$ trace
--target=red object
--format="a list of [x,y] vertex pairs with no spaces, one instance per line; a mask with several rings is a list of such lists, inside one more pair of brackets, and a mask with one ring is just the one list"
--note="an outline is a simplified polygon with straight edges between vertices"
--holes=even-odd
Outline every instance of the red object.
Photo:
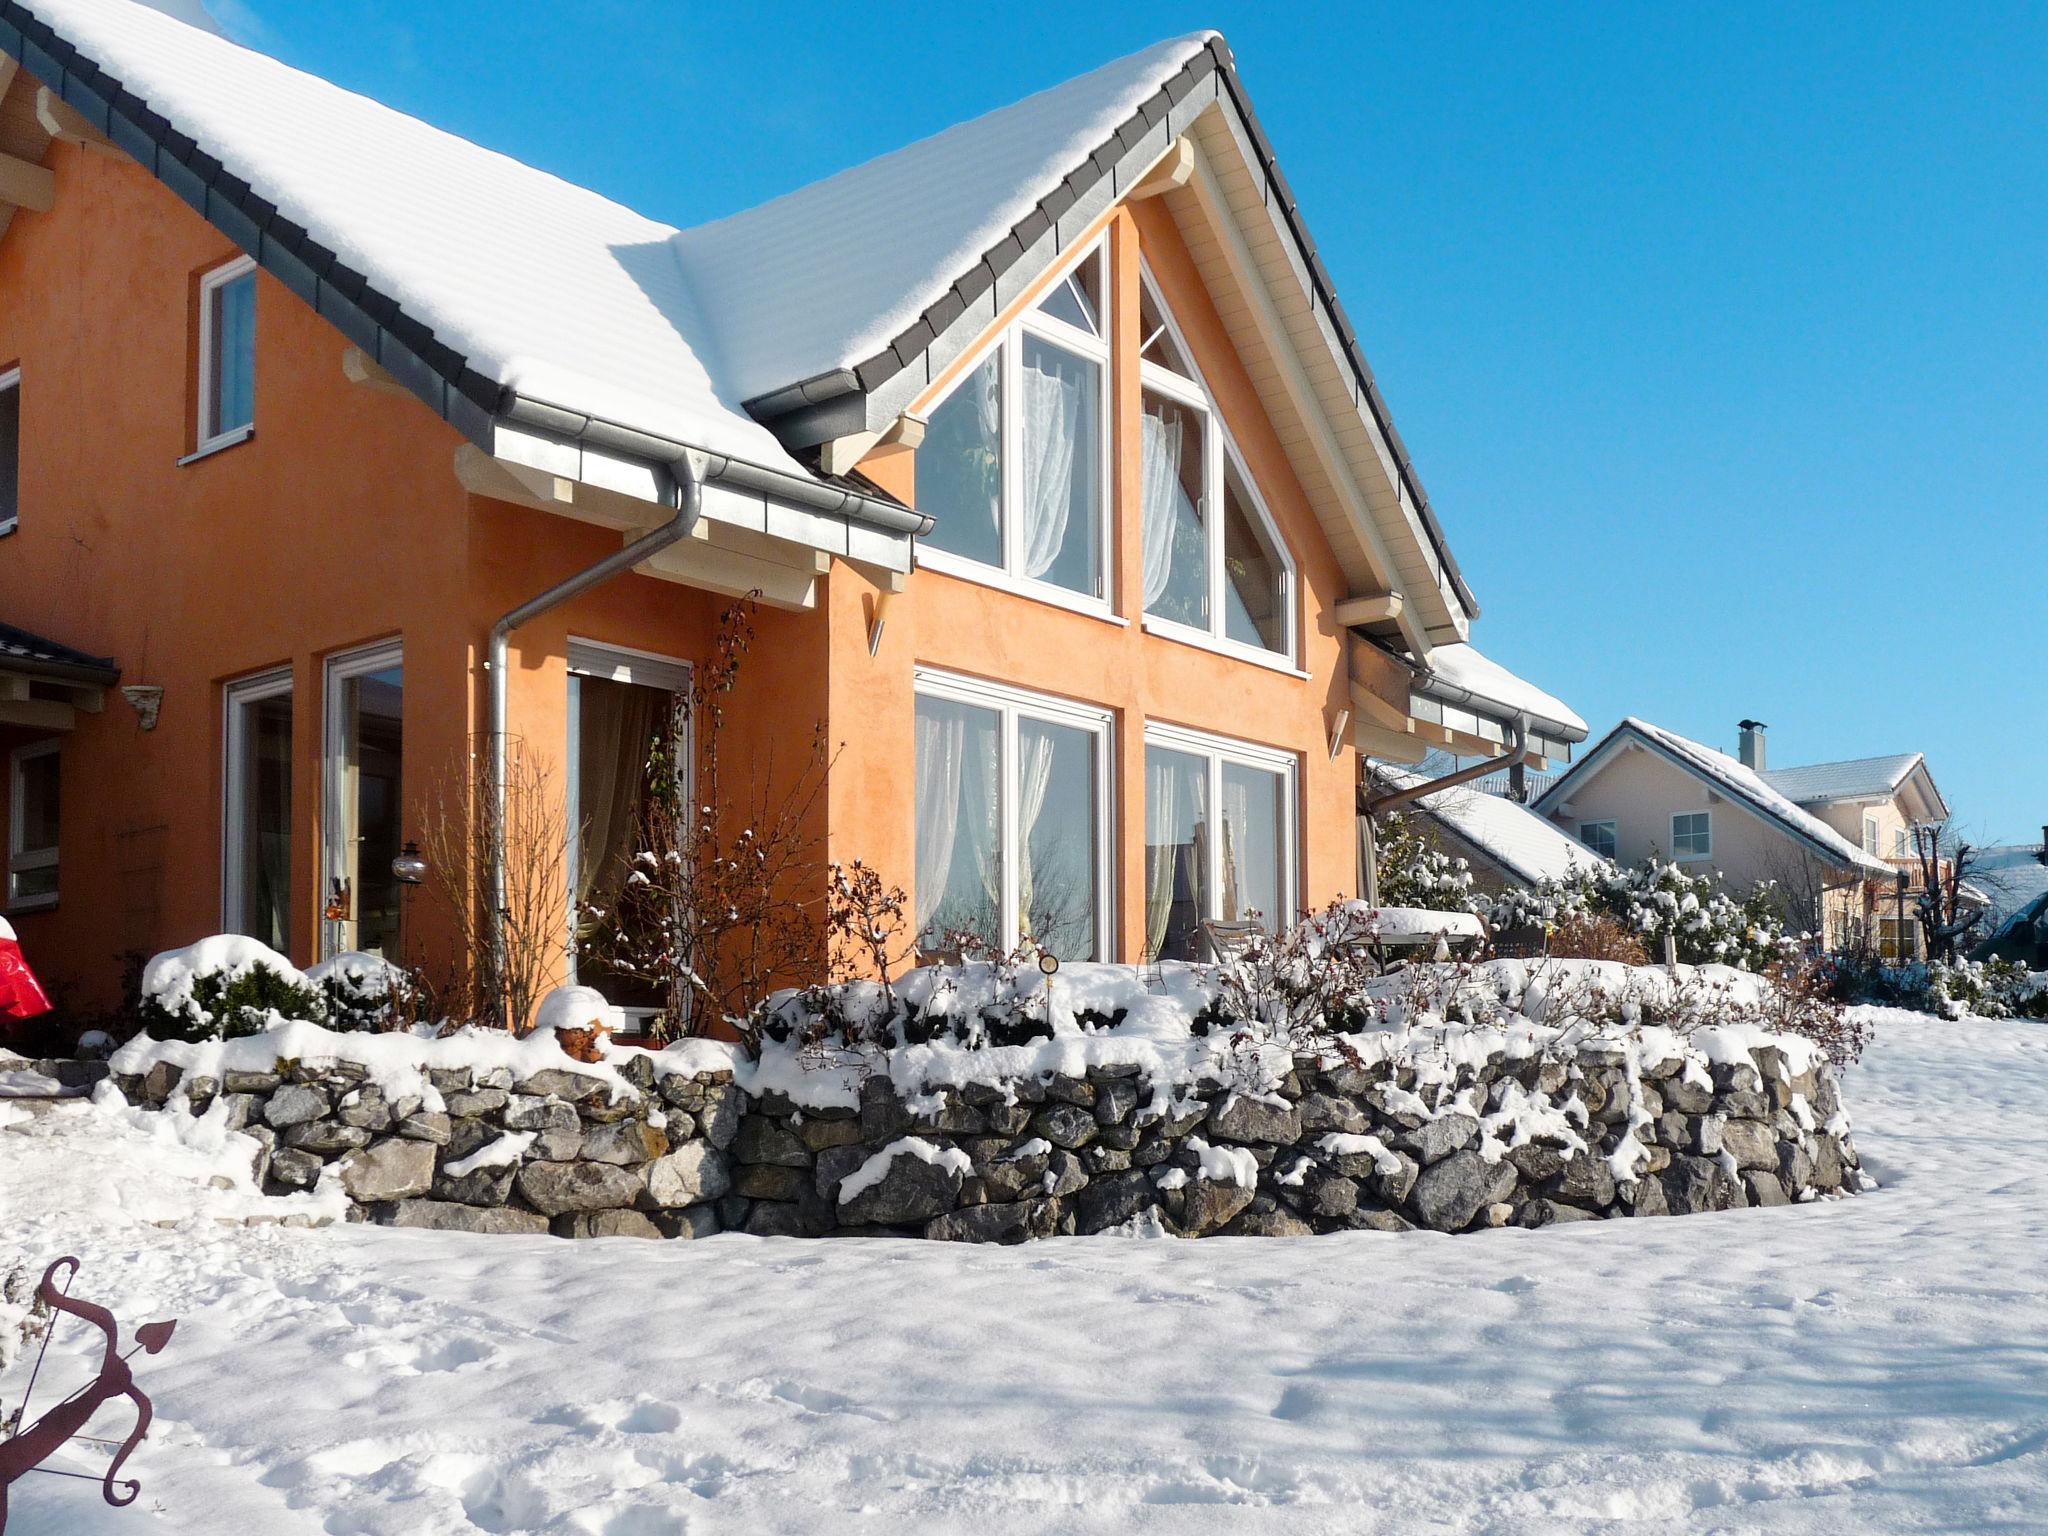
[[0,1035],[5,1035],[27,1021],[50,1011],[52,1006],[46,994],[28,966],[10,924],[0,918]]

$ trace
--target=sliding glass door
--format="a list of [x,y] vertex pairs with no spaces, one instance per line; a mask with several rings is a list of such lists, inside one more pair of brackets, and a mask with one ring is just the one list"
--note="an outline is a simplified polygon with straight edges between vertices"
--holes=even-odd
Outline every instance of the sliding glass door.
[[403,670],[400,644],[393,642],[331,657],[326,667],[325,763],[325,890],[321,948],[323,956],[353,950],[398,957],[401,888],[391,868],[403,845]]

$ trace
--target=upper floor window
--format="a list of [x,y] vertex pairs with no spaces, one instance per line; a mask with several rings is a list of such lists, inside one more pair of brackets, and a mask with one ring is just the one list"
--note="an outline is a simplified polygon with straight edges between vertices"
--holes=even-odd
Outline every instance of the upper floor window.
[[1143,603],[1147,618],[1232,645],[1293,658],[1293,568],[1175,325],[1148,276],[1142,279],[1140,306],[1140,369],[1142,388],[1140,503],[1143,531]]
[[1611,861],[1617,858],[1618,843],[1616,822],[1609,820],[1580,823],[1579,840],[1593,853]]
[[1867,812],[1863,815],[1863,836],[1864,848],[1867,853],[1874,855],[1879,854],[1881,830],[1880,818],[1876,814]]
[[247,436],[252,427],[255,360],[256,267],[252,259],[243,256],[202,276],[200,289],[198,452],[221,447]]
[[59,742],[50,740],[18,748],[11,757],[8,892],[9,905],[16,910],[52,906],[58,899],[60,801]]
[[1893,851],[1893,858],[1902,859],[1910,856],[1909,835],[1906,829],[1900,828],[1894,830]]
[[1108,345],[1103,244],[1097,241],[1052,287],[1033,309],[1014,323],[932,411],[916,463],[918,506],[937,520],[922,548],[941,557],[931,563],[943,569],[949,556],[999,570],[1020,583],[1043,583],[1100,603],[1106,600],[1108,555],[1105,509]]
[[18,512],[20,397],[20,370],[0,370],[0,534],[11,532],[17,524]]
[[1672,818],[1672,852],[1675,859],[1693,859],[1711,857],[1710,812],[1674,814]]

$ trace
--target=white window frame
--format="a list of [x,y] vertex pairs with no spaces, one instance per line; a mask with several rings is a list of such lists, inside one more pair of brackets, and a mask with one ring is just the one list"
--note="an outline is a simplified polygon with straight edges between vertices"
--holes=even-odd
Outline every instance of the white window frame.
[[[10,811],[7,909],[22,912],[55,908],[59,902],[60,890],[23,896],[15,893],[17,875],[33,870],[60,869],[61,829],[61,740],[52,738],[18,747],[10,755]],[[59,758],[60,789],[58,845],[46,848],[29,849],[24,846],[26,828],[24,768],[28,762],[45,756]]]
[[[14,498],[16,512],[0,520],[0,537],[15,532],[18,525],[20,494],[20,461],[19,400],[17,400],[17,429]],[[20,390],[22,374],[20,367],[0,370],[0,394]]]
[[1097,845],[1093,851],[1097,886],[1095,950],[1100,960],[1109,961],[1116,952],[1115,852],[1117,845],[1114,787],[1115,726],[1112,710],[931,668],[917,667],[914,674],[914,695],[996,711],[999,717],[998,790],[1000,814],[999,856],[1002,872],[1002,897],[998,943],[1007,952],[1022,942],[1018,906],[1019,844],[1017,818],[1018,725],[1024,719],[1087,730],[1096,736],[1095,789],[1097,808]]
[[[1282,781],[1282,821],[1287,834],[1281,839],[1281,899],[1287,906],[1286,912],[1261,914],[1269,931],[1277,934],[1291,927],[1301,915],[1301,833],[1299,799],[1299,755],[1281,749],[1165,723],[1151,722],[1144,728],[1143,745],[1205,758],[1207,765],[1207,806],[1222,806],[1222,770],[1226,763],[1280,774]],[[1209,837],[1204,882],[1205,899],[1212,905],[1222,893],[1222,838],[1214,835]],[[1198,915],[1201,921],[1218,920],[1214,906]]]
[[[329,655],[323,666],[322,730],[322,845],[319,896],[323,909],[336,879],[350,879],[351,900],[357,898],[341,815],[349,787],[346,781],[347,759],[343,746],[347,725],[344,684],[353,678],[404,665],[403,639],[393,639]],[[338,930],[353,918],[339,922],[321,917],[318,951],[323,960],[340,951]]]
[[[570,636],[567,643],[567,673],[570,679],[587,677],[661,689],[689,698],[693,675],[692,663],[682,658]],[[577,811],[580,801],[580,713],[578,689],[568,686],[565,703],[565,862],[570,944],[566,946],[566,981],[577,983],[577,958],[574,945],[580,833]],[[695,782],[694,722],[686,719],[681,763],[686,802],[694,802]],[[658,1016],[658,1008],[618,1007],[629,1029],[645,1026]]]
[[[1712,858],[1713,836],[1711,811],[1702,810],[1672,813],[1670,830],[1672,851],[1671,856],[1675,862],[1690,862]],[[1676,823],[1681,818],[1690,818],[1695,816],[1703,818],[1706,824],[1706,845],[1703,850],[1685,853],[1678,852],[1679,837]]]
[[[245,707],[278,697],[290,698],[294,691],[294,671],[288,664],[227,682],[223,688],[222,759],[221,921],[223,933],[245,933],[249,915],[244,910],[238,872],[242,865],[240,854],[248,834],[245,815],[247,786],[242,777]],[[297,729],[296,703],[294,699],[294,737]]]
[[[1141,391],[1150,389],[1200,413],[1204,421],[1204,528],[1208,539],[1209,627],[1205,629],[1145,613],[1140,616],[1145,632],[1282,670],[1295,671],[1299,652],[1299,568],[1222,416],[1212,390],[1201,375],[1191,347],[1149,269],[1141,261],[1140,282],[1159,313],[1169,335],[1194,376],[1181,375],[1141,356],[1138,366]],[[1225,632],[1224,495],[1226,460],[1233,462],[1256,519],[1281,559],[1284,587],[1281,603],[1286,629],[1285,650],[1274,650],[1237,641]]]
[[1913,856],[1911,835],[1906,827],[1894,828],[1893,851],[1893,859],[1905,859]]
[[[1106,232],[1065,258],[1029,308],[971,352],[946,390],[923,409],[928,418],[977,372],[992,353],[999,354],[1002,564],[997,566],[917,541],[916,565],[1006,590],[1030,599],[1099,616],[1110,616],[1116,584],[1115,546],[1116,500],[1113,449],[1115,378],[1113,351],[1111,275]],[[1021,468],[1022,339],[1026,333],[1092,360],[1099,365],[1097,442],[1097,592],[1090,594],[1021,573],[1023,522],[1017,514]],[[1084,263],[1096,262],[1102,337],[1093,336],[1041,310],[1042,303]]]
[[[192,453],[181,460],[181,464],[241,442],[253,435],[253,420],[223,432],[218,429],[214,365],[215,294],[221,287],[257,270],[254,259],[243,255],[201,275],[199,293],[199,306],[197,442]],[[252,417],[253,403],[254,361],[252,357]]]
[[1871,811],[1865,811],[1862,818],[1864,851],[1873,856],[1879,855],[1882,825],[1878,813]]
[[[1618,859],[1618,826],[1616,821],[1610,819],[1581,822],[1579,826],[1579,841],[1595,853],[1612,861]],[[1594,829],[1604,829],[1610,848],[1604,852],[1594,844],[1587,834]]]

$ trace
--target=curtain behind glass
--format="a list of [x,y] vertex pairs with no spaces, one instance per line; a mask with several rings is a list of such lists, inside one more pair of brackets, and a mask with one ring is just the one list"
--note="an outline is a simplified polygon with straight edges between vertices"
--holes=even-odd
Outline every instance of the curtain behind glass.
[[1147,613],[1201,628],[1208,626],[1208,551],[1202,513],[1204,421],[1199,411],[1148,391],[1141,416],[1141,509],[1143,536],[1144,608]]
[[1000,391],[1001,349],[995,350],[932,412],[924,439],[916,454],[916,504],[935,519],[934,529],[924,540],[929,546],[993,565],[1002,565]]
[[998,900],[1001,889],[998,758],[1001,718],[995,711],[923,696],[916,701],[916,916],[919,945],[934,949],[953,933],[970,933],[992,945],[1000,942],[1001,930]]
[[1221,916],[1228,921],[1258,914],[1270,931],[1283,925],[1280,821],[1283,804],[1281,775],[1228,762],[1222,764],[1223,881]]
[[1022,573],[1093,595],[1098,589],[1096,566],[1098,504],[1096,423],[1099,412],[1099,365],[1027,334],[1022,341],[1021,402],[1022,459],[1019,485]]
[[1224,508],[1225,634],[1242,643],[1284,653],[1287,643],[1285,562],[1272,544],[1233,463],[1226,454]]
[[580,910],[595,906],[611,912],[627,877],[634,841],[645,799],[648,760],[658,736],[666,729],[675,697],[665,690],[593,677],[576,677],[578,733],[577,745],[578,843],[576,902]]
[[1153,958],[1188,959],[1197,957],[1199,923],[1207,908],[1207,762],[1199,757],[1155,747],[1146,748],[1146,899],[1147,951]]
[[1086,729],[1023,718],[1018,725],[1018,835],[1020,862],[1018,884],[1020,932],[1065,961],[1096,958],[1096,735]]
[[288,948],[292,734],[292,699],[288,693],[234,705],[239,714],[235,731],[239,755],[237,774],[244,798],[239,814],[243,847],[239,849],[240,906],[244,931],[280,952]]

